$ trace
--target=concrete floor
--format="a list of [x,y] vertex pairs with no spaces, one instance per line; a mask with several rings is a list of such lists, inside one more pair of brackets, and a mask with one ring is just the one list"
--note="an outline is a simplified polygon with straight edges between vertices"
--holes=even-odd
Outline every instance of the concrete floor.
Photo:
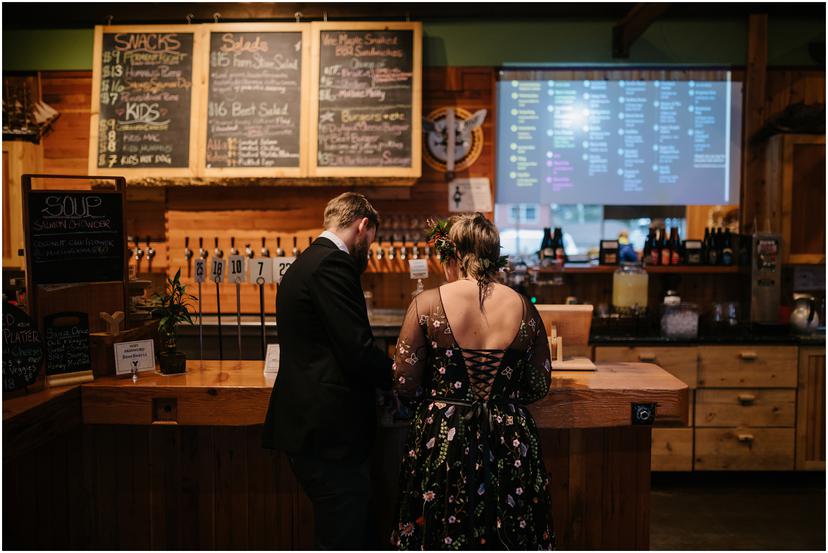
[[826,550],[826,489],[824,472],[797,473],[697,472],[693,473],[654,473],[652,481],[651,510],[651,550]]

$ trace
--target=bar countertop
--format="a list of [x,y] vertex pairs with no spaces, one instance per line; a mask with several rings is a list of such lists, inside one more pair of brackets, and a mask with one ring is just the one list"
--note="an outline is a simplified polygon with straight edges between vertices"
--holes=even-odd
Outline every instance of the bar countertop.
[[[154,372],[141,373],[136,384],[128,377],[103,377],[81,386],[84,424],[129,424],[140,425],[163,424],[198,425],[254,425],[263,423],[275,376],[264,374],[262,361],[189,361],[187,374],[166,377]],[[626,426],[631,425],[631,403],[657,403],[656,424],[687,424],[688,389],[685,384],[656,365],[643,363],[598,363],[596,371],[555,371],[548,397],[530,406],[540,428],[580,428]]]

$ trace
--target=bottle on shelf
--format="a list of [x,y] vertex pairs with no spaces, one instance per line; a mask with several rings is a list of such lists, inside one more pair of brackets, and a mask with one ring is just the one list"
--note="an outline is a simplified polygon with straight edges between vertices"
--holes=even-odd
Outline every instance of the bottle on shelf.
[[719,248],[718,241],[715,229],[711,229],[709,241],[708,242],[707,253],[708,265],[716,265],[720,264],[720,252]]
[[729,229],[726,229],[723,236],[722,252],[721,257],[721,261],[722,265],[730,266],[734,264],[734,255],[733,238],[731,233]]
[[649,228],[648,234],[644,242],[642,253],[642,260],[643,264],[651,264],[652,243],[653,235],[653,230]]
[[702,253],[701,264],[705,265],[709,264],[709,255],[710,241],[710,235],[709,228],[705,227],[703,240],[702,241]]
[[650,253],[649,264],[655,266],[660,265],[661,257],[660,230],[657,228],[652,230],[652,240],[650,249]]
[[543,235],[541,245],[538,254],[541,261],[542,262],[547,259],[551,260],[555,260],[555,253],[551,231],[551,227],[545,227],[543,230]]
[[660,242],[659,242],[661,258],[660,259],[660,265],[666,266],[670,265],[672,255],[671,253],[670,242],[668,238],[667,233],[666,227],[663,227],[661,233]]
[[552,241],[555,254],[555,260],[560,263],[563,263],[567,261],[567,257],[565,251],[563,236],[561,227],[555,227],[554,233]]
[[677,227],[672,227],[670,235],[670,248],[671,254],[670,265],[678,265],[682,264],[683,259],[681,248],[681,243],[679,238],[678,229]]

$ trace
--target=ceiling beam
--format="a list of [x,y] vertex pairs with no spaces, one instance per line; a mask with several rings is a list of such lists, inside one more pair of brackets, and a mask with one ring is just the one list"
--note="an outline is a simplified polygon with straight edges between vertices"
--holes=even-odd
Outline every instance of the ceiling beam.
[[668,10],[671,4],[661,3],[638,3],[628,12],[626,16],[613,27],[613,58],[628,58],[632,44],[639,38],[650,25],[654,21]]

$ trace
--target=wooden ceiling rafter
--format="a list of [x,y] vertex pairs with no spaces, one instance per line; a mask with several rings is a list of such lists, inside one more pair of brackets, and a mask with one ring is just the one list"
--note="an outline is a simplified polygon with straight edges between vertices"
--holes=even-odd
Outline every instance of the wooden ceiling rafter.
[[631,46],[646,30],[654,21],[665,14],[671,6],[666,3],[639,3],[634,5],[624,18],[619,21],[613,28],[613,58],[629,58]]

